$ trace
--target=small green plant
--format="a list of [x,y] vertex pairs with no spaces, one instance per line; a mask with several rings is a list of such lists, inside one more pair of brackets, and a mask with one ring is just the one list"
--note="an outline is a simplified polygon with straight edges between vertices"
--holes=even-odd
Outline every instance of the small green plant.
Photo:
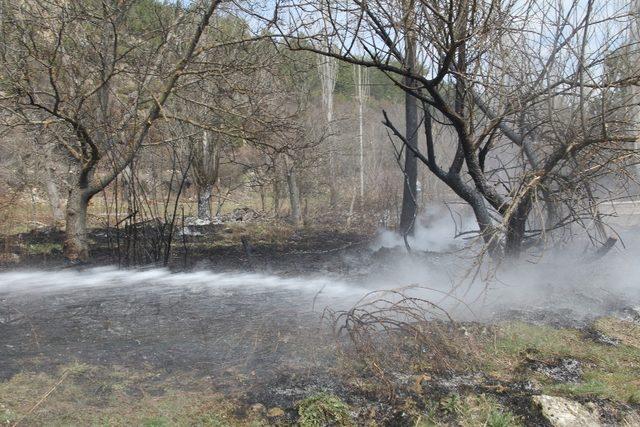
[[629,404],[640,405],[640,391],[636,391],[634,392],[633,392],[628,396],[627,401]]
[[349,415],[349,407],[339,397],[329,394],[321,393],[310,397],[301,401],[298,406],[299,422],[302,427],[311,427],[331,425],[350,426],[353,424]]
[[10,425],[14,423],[16,419],[16,414],[9,409],[0,404],[0,425]]
[[447,396],[440,401],[440,406],[443,412],[447,414],[456,414],[461,412],[463,404],[461,398],[456,394]]

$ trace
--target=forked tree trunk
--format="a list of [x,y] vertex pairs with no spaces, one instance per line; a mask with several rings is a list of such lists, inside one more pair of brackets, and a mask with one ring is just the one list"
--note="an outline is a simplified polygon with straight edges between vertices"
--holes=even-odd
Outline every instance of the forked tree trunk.
[[87,238],[87,211],[90,198],[84,190],[80,188],[73,188],[69,194],[66,211],[66,225],[64,247],[64,254],[67,259],[71,261],[87,261],[89,254],[89,250]]
[[199,186],[197,189],[197,200],[198,204],[197,209],[197,215],[198,219],[211,222],[212,218],[211,203],[212,190],[212,186]]

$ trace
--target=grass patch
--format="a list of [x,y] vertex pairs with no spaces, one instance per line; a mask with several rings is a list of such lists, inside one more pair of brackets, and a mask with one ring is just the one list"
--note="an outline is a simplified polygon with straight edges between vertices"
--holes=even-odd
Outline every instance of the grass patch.
[[[522,425],[521,420],[493,398],[484,394],[478,395],[469,395],[461,396],[456,394],[452,394],[444,397],[439,401],[437,411],[444,414],[446,418],[452,416],[458,421],[454,424],[463,427],[485,426],[490,427],[516,427]],[[434,414],[430,416],[430,422],[437,426],[437,416]]]
[[63,247],[63,243],[28,243],[25,248],[25,252],[30,255],[46,255],[50,254],[54,251],[62,251]]

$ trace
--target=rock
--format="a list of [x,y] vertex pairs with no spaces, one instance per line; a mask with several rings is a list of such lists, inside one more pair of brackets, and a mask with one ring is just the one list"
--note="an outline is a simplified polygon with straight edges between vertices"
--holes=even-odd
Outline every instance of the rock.
[[196,230],[192,230],[189,226],[185,226],[182,230],[179,230],[178,234],[181,236],[202,236],[202,234],[200,231]]
[[186,217],[184,220],[185,225],[190,226],[203,226],[210,225],[212,221],[204,219],[201,219],[197,217]]
[[596,411],[592,412],[579,403],[571,400],[560,397],[544,395],[533,396],[533,401],[536,406],[540,408],[543,416],[555,427],[594,427],[602,425]]
[[275,418],[284,416],[285,414],[284,410],[278,407],[273,407],[267,412],[267,416],[270,418]]
[[231,212],[229,220],[232,221],[239,221],[246,222],[251,221],[255,219],[259,216],[253,209],[246,207],[242,208],[236,208]]

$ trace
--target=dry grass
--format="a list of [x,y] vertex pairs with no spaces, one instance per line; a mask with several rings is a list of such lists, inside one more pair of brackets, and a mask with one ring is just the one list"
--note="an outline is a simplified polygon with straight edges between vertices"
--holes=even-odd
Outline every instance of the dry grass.
[[121,367],[99,367],[80,364],[72,364],[61,368],[55,376],[42,373],[21,373],[0,384],[0,425],[34,426],[38,425],[57,426],[128,426],[132,425],[147,426],[191,425],[210,426],[231,426],[262,425],[266,423],[261,417],[252,415],[239,419],[234,413],[238,404],[212,389],[204,380],[186,377],[159,378],[155,372],[132,371]]

